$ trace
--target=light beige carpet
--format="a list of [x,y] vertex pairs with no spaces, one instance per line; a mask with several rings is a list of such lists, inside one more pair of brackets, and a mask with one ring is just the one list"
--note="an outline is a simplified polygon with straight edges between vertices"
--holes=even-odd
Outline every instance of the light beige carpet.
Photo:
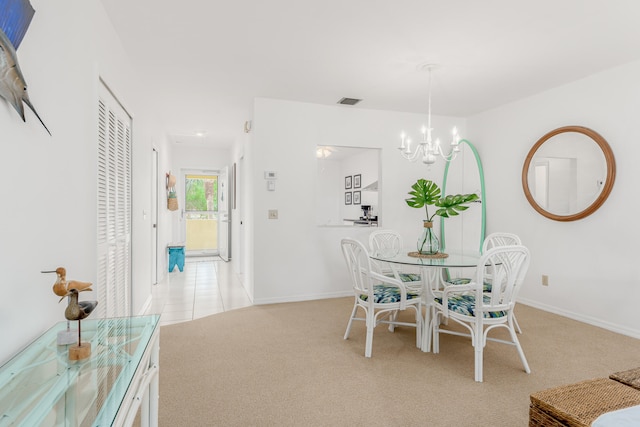
[[160,337],[160,426],[452,426],[473,425],[496,426],[527,426],[529,395],[535,391],[592,378],[605,377],[611,373],[640,366],[640,341],[522,305],[515,309],[523,332],[520,339],[532,371],[531,375],[524,372],[514,347],[490,342],[485,349],[484,383],[474,383],[473,350],[468,339],[441,334],[440,354],[424,353],[415,348],[415,329],[399,327],[391,334],[383,325],[375,329],[372,359],[364,358],[365,331],[364,322],[356,322],[348,340],[342,339],[353,302],[352,297],[324,300],[248,307],[184,323],[161,327]]

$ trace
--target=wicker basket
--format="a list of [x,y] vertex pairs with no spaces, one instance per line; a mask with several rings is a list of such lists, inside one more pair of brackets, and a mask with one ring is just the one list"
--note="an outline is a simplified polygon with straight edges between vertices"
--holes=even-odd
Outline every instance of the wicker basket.
[[179,210],[178,209],[178,202],[177,198],[173,197],[169,197],[167,200],[167,206],[168,210],[173,211]]
[[167,202],[167,206],[168,210],[173,211],[179,210],[178,209],[178,201],[176,193],[174,189],[170,189],[168,195]]
[[530,397],[530,415],[529,426],[551,426],[588,427],[599,416],[608,412],[633,406],[640,405],[640,391],[608,378],[590,380],[533,393]]
[[640,390],[640,368],[636,368],[629,370],[615,373],[610,375],[609,379],[610,378],[617,381],[634,388]]

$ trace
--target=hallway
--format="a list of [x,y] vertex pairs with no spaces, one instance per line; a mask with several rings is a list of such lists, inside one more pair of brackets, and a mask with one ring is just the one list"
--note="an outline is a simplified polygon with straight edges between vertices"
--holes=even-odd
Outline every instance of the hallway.
[[155,286],[152,295],[152,303],[148,313],[161,313],[160,326],[187,321],[214,314],[252,305],[252,304],[239,279],[229,262],[225,262],[218,257],[186,257],[184,271],[180,273],[177,267],[162,282]]

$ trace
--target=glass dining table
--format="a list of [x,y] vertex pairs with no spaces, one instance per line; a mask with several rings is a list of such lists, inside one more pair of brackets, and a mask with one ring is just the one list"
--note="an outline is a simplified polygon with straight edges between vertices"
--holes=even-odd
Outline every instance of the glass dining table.
[[431,314],[431,307],[436,291],[444,287],[444,278],[449,269],[466,268],[475,268],[482,255],[478,252],[471,252],[449,251],[444,254],[438,254],[434,256],[421,256],[408,250],[395,251],[387,249],[371,252],[370,258],[378,262],[387,263],[392,270],[397,271],[402,270],[402,265],[420,268],[423,290],[423,300],[426,306],[421,347],[422,351],[429,352],[431,345],[430,326]]

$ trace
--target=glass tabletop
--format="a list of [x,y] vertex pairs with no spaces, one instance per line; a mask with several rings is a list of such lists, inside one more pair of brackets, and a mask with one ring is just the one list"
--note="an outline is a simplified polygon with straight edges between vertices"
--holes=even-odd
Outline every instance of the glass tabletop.
[[456,251],[446,252],[447,257],[428,258],[410,256],[409,253],[415,251],[405,250],[394,252],[387,250],[382,250],[371,254],[370,258],[379,261],[401,264],[418,266],[451,268],[458,267],[475,267],[480,259],[480,252],[458,252]]
[[[57,345],[58,332],[66,330],[68,325],[67,321],[59,322],[0,368],[0,426],[85,426],[112,425],[133,377],[158,326],[159,315],[146,316],[104,319],[87,319],[82,321],[82,340],[91,343],[91,356],[83,360],[73,361],[68,358],[68,345]],[[70,322],[71,329],[77,329],[77,322]]]

